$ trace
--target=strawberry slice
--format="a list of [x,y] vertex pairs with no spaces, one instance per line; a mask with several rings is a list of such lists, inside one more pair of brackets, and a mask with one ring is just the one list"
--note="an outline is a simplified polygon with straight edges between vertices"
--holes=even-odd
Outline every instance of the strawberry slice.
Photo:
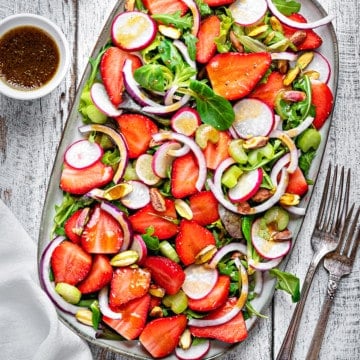
[[145,7],[149,10],[150,14],[172,14],[176,12],[180,11],[180,15],[182,16],[187,12],[188,8],[184,2],[180,0],[143,0],[143,3]]
[[144,266],[150,271],[153,281],[164,289],[166,293],[172,295],[177,293],[180,289],[185,279],[185,274],[181,266],[175,262],[168,258],[160,256],[149,256],[145,259]]
[[80,246],[69,241],[64,241],[56,247],[52,255],[51,260],[51,264],[52,270],[54,275],[55,283],[64,282],[71,285],[75,285],[87,277],[92,265],[92,260],[91,256],[83,250]]
[[248,98],[253,98],[264,101],[270,108],[274,109],[276,96],[280,90],[286,89],[287,88],[283,85],[284,75],[274,70],[267,78],[266,82],[257,84],[253,91],[249,94]]
[[145,325],[150,304],[150,298],[151,298],[149,294],[145,294],[145,295],[137,299],[132,300],[121,306],[113,310],[122,314],[121,319],[113,319],[103,316],[102,320],[109,326],[117,332],[127,340],[134,340],[140,335],[143,330]]
[[151,275],[149,271],[145,269],[140,268],[122,267],[123,268],[118,268],[114,271],[110,286],[109,305],[112,307],[116,307],[121,306],[132,300],[142,297],[147,293],[150,286]]
[[202,249],[208,245],[215,245],[216,241],[212,233],[207,229],[196,222],[192,220],[182,220],[180,224],[180,229],[178,234],[175,240],[175,245],[176,251],[182,262],[185,266],[195,263],[195,258]]
[[83,230],[83,226],[87,221],[88,214],[89,212],[89,208],[84,208],[76,211],[67,219],[64,225],[64,229],[66,237],[74,243],[79,244],[81,241],[81,234]]
[[78,284],[78,288],[82,294],[87,294],[95,292],[101,289],[110,282],[112,278],[113,270],[109,260],[105,255],[98,254],[93,257],[92,267],[86,278],[82,282]]
[[141,234],[145,234],[148,228],[152,227],[154,230],[154,236],[156,236],[160,239],[167,239],[172,237],[177,234],[178,230],[178,225],[176,225],[177,216],[174,203],[171,199],[165,199],[165,204],[166,210],[162,212],[155,210],[151,203],[150,203],[129,217],[130,222],[134,231]]
[[123,114],[116,118],[119,128],[125,139],[128,148],[128,152],[129,158],[133,159],[138,157],[142,154],[146,152],[152,139],[152,135],[158,132],[158,127],[152,120],[145,116],[140,114]]
[[187,320],[185,315],[178,315],[170,317],[159,318],[149,322],[145,327],[139,338],[140,342],[151,355],[153,358],[161,358],[166,356],[173,352],[178,344],[181,335],[186,328]]
[[271,63],[271,54],[263,51],[258,53],[224,53],[215,55],[206,66],[207,73],[214,91],[217,94],[224,97],[229,100],[236,100],[246,96],[250,93],[265,74],[270,67]]
[[286,190],[287,193],[295,194],[301,196],[305,195],[307,192],[309,187],[307,183],[306,179],[301,169],[298,167],[293,174],[289,174],[289,182],[287,187]]
[[183,198],[190,195],[197,193],[196,182],[198,178],[199,170],[198,164],[196,158],[191,152],[186,155],[175,159],[172,164],[171,179],[171,191],[172,195],[176,198]]
[[205,3],[211,7],[216,7],[225,5],[229,5],[236,1],[234,0],[204,0],[204,4]]
[[118,221],[112,216],[105,211],[101,209],[98,204],[94,209],[90,216],[90,218],[85,227],[81,237],[81,245],[84,250],[90,253],[113,254],[119,251],[123,243],[123,231]]
[[188,298],[188,307],[192,310],[202,312],[206,312],[214,310],[224,305],[227,300],[230,288],[230,278],[225,275],[220,275],[217,282],[211,292],[203,298],[199,299],[194,299]]
[[[240,311],[233,319],[225,323],[226,324],[204,327],[200,327],[190,326],[189,328],[192,335],[196,337],[207,338],[211,338],[219,340],[228,343],[234,343],[242,341],[246,339],[248,334],[246,326],[242,312]],[[202,319],[215,319],[219,318],[223,316],[228,312],[235,306],[237,299],[235,298],[230,298],[223,306],[215,310]]]
[[325,122],[328,118],[332,110],[333,106],[333,95],[331,90],[327,84],[319,81],[311,80],[312,98],[312,103],[315,107],[315,117],[313,123],[314,127],[319,130],[323,126]]
[[226,131],[219,131],[219,141],[216,143],[208,142],[206,147],[203,152],[205,157],[207,168],[214,170],[216,170],[220,163],[224,160],[230,156],[228,150],[229,145],[231,140],[231,136]]
[[211,191],[203,191],[193,195],[189,199],[189,204],[193,214],[192,220],[203,226],[208,225],[218,220],[219,218],[218,206],[218,202],[215,197]]
[[100,72],[105,88],[110,100],[114,106],[118,107],[122,101],[122,95],[125,89],[124,84],[123,75],[122,71],[125,60],[128,59],[132,60],[132,67],[133,71],[137,68],[141,66],[141,60],[135,55],[126,52],[116,47],[109,47],[105,52],[102,57],[100,64]]
[[101,187],[109,183],[112,179],[114,174],[114,169],[110,166],[106,166],[99,160],[89,167],[82,169],[75,169],[69,166],[64,162],[60,182],[60,188],[64,191],[76,195],[82,195],[94,188]]
[[212,15],[203,20],[200,25],[198,35],[197,34],[198,40],[196,44],[196,59],[199,63],[204,64],[208,62],[215,54],[217,49],[216,43],[214,42],[215,38],[220,35],[220,29],[221,23],[219,19],[216,15]]
[[[301,30],[306,32],[306,37],[304,41],[297,45],[296,46],[299,51],[308,50],[312,50],[316,49],[322,45],[322,38],[316,33],[311,29],[307,29],[305,30]],[[287,26],[289,25],[282,24],[283,28],[284,34],[287,38],[290,38],[294,33],[298,31],[299,30],[294,28]],[[307,21],[305,17],[298,13],[295,13],[291,15],[290,14],[289,18],[294,21],[302,23],[306,23]]]

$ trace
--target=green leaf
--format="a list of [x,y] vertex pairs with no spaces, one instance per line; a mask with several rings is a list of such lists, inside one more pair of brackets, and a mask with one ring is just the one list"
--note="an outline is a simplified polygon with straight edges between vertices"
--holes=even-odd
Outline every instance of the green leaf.
[[299,278],[294,275],[290,273],[284,272],[276,268],[269,270],[269,273],[277,279],[276,289],[285,291],[291,295],[293,303],[294,302],[298,302],[300,298],[300,282]]
[[153,236],[154,232],[154,229],[151,225],[148,229],[147,227],[146,233],[142,235],[142,237],[146,245],[149,250],[155,251],[159,250],[159,240],[157,236]]
[[202,0],[195,0],[195,2],[199,10],[201,17],[206,17],[204,16],[211,15],[212,13],[212,11],[208,4],[207,4]]
[[146,64],[135,70],[134,75],[135,80],[144,88],[151,90],[163,92],[167,87],[168,83],[172,81],[173,76],[170,70],[166,66],[157,64]]
[[183,39],[187,47],[190,59],[194,61],[196,57],[196,44],[198,40],[197,37],[196,37],[189,32],[187,32],[183,34]]
[[299,12],[301,7],[301,4],[294,0],[272,0],[275,5],[280,12],[285,15],[290,16],[291,14]]
[[212,126],[216,129],[221,131],[226,130],[231,126],[235,118],[235,114],[230,102],[224,98],[220,96],[215,94],[211,88],[205,84],[199,81],[195,80],[190,80],[190,86],[189,86],[192,91],[196,101],[197,109],[200,115],[202,122]]
[[181,30],[190,29],[192,26],[192,18],[190,14],[186,14],[185,16],[181,16],[181,13],[182,12],[178,11],[172,14],[156,14],[152,15],[153,19],[162,23],[166,25],[171,25]]
[[316,155],[316,150],[311,150],[305,153],[302,153],[299,159],[299,166],[303,172],[306,177],[310,169],[312,162]]

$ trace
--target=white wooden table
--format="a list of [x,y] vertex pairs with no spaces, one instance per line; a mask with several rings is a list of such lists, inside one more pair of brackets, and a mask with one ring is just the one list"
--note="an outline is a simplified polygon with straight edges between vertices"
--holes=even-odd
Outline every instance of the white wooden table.
[[[35,13],[48,17],[60,26],[70,42],[72,53],[72,66],[61,86],[42,100],[21,102],[0,96],[0,197],[14,213],[34,240],[38,238],[40,218],[50,173],[63,128],[85,65],[103,25],[116,1],[112,0],[68,0],[64,1],[52,0],[25,1],[15,0],[0,0],[0,18],[16,13],[25,12]],[[311,257],[310,236],[313,228],[328,163],[344,165],[352,169],[352,185],[351,200],[360,203],[360,140],[360,109],[359,105],[360,83],[360,38],[359,31],[360,5],[357,0],[344,0],[340,1],[320,0],[320,4],[331,14],[337,14],[334,23],[339,43],[340,57],[340,74],[333,120],[326,152],[309,211],[286,269],[303,279]],[[342,280],[329,321],[320,358],[326,360],[360,360],[360,253],[357,260],[351,275]],[[251,332],[248,340],[235,348],[220,359],[257,359],[266,360],[275,358],[287,329],[294,306],[288,295],[278,292],[266,313],[268,319],[261,319]],[[316,275],[305,310],[294,354],[294,359],[304,359],[309,345],[325,292],[327,277],[325,270],[321,267]],[[112,359],[123,360],[124,357],[104,353],[100,348],[92,347],[94,359]]]

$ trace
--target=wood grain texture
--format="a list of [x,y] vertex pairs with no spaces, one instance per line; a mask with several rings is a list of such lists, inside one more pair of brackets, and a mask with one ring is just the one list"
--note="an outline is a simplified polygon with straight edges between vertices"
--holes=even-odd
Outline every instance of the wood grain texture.
[[[76,88],[101,29],[116,1],[75,0],[57,1],[53,0],[30,2],[7,0],[0,0],[0,18],[19,12],[30,12],[46,16],[58,24],[69,40],[73,56],[72,66],[65,80],[54,92],[40,100],[20,102],[0,96],[0,197],[16,215],[33,239],[37,240],[42,208],[55,154]],[[352,188],[351,197],[353,201],[360,202],[360,157],[358,137],[360,133],[359,85],[360,59],[359,21],[360,15],[360,4],[354,0],[331,1],[321,0],[320,4],[331,14],[337,14],[334,23],[339,43],[340,61],[340,73],[333,120],[328,143],[309,211],[286,269],[303,279],[312,254],[310,241],[328,163],[339,164],[352,169]],[[342,280],[330,318],[320,359],[327,360],[360,360],[360,255],[359,253],[352,274]],[[278,292],[265,314],[269,318],[259,320],[247,340],[219,359],[226,360],[249,358],[265,360],[274,359],[280,347],[294,308],[288,295]],[[321,306],[326,287],[327,274],[321,266],[315,277],[300,329],[293,359],[304,360]],[[127,358],[106,352],[96,346],[90,346],[95,359],[108,359],[124,360]]]

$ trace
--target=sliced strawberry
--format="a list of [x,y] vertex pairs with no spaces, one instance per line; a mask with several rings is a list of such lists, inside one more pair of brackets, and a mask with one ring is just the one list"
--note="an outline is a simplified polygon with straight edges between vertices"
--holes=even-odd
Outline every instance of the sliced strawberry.
[[82,282],[78,284],[78,288],[82,294],[87,294],[95,292],[101,289],[111,281],[113,272],[113,269],[107,256],[98,254],[93,257],[92,267],[86,278]]
[[[306,37],[304,41],[297,45],[296,46],[299,51],[308,50],[312,50],[316,49],[322,45],[322,38],[316,33],[311,29],[306,29],[308,30],[301,30],[306,32]],[[288,38],[290,38],[294,33],[298,31],[299,30],[288,26],[284,24],[282,24],[284,32],[284,35]],[[304,16],[298,13],[295,13],[291,15],[290,14],[289,18],[294,21],[302,23],[306,23],[307,21]]]
[[168,258],[160,256],[148,256],[145,260],[144,267],[148,269],[154,282],[161,287],[164,288],[166,293],[171,295],[177,293],[180,289],[185,279],[185,274],[181,266],[175,262]]
[[192,310],[202,312],[206,312],[214,310],[224,305],[228,297],[229,292],[230,288],[230,278],[225,275],[220,275],[217,282],[215,286],[208,295],[203,298],[199,299],[194,299],[188,298],[188,307]]
[[137,68],[141,66],[141,60],[135,55],[126,52],[116,47],[109,47],[105,52],[102,57],[100,65],[100,73],[106,90],[110,100],[114,106],[118,107],[122,101],[122,95],[125,89],[124,84],[123,75],[122,71],[125,60],[128,59],[132,60],[132,67],[133,71]]
[[265,82],[258,83],[254,89],[249,95],[248,97],[257,99],[261,100],[265,103],[272,108],[274,108],[275,102],[276,97],[279,91],[287,88],[283,85],[284,75],[274,70],[268,77]]
[[121,313],[122,315],[121,319],[113,319],[103,316],[102,320],[109,326],[117,332],[127,340],[134,340],[140,335],[143,330],[145,325],[150,304],[150,294],[146,294],[139,298],[132,300],[121,306],[116,308],[115,311]]
[[217,94],[224,97],[229,100],[235,100],[244,97],[250,93],[265,74],[271,64],[271,55],[267,52],[260,52],[256,53],[224,53],[215,55],[206,66],[207,73],[214,91]]
[[179,11],[181,16],[185,14],[187,12],[188,8],[183,1],[179,0],[143,0],[143,3],[145,7],[149,10],[150,14],[172,14]]
[[122,306],[124,304],[130,301],[144,296],[148,291],[150,284],[151,276],[149,271],[141,268],[122,267],[118,268],[114,271],[110,286],[109,305],[112,307]]
[[172,237],[177,234],[178,230],[178,225],[175,224],[177,217],[175,206],[173,201],[169,199],[165,199],[165,204],[166,210],[162,212],[155,210],[151,203],[150,203],[129,217],[130,222],[134,231],[141,234],[145,234],[148,228],[152,227],[154,230],[154,236],[156,236],[160,239],[167,239]]
[[60,188],[64,191],[76,195],[82,195],[94,188],[101,187],[109,183],[112,179],[114,174],[114,169],[110,166],[106,166],[99,160],[89,167],[82,169],[75,169],[69,166],[64,162],[60,182]]
[[[229,343],[234,343],[242,341],[246,339],[248,334],[245,321],[241,310],[233,319],[221,325],[210,326],[206,327],[200,327],[190,326],[189,328],[192,335],[196,337],[217,339],[218,340]],[[228,312],[235,306],[237,299],[235,298],[231,298],[220,308],[215,310],[202,319],[215,319],[219,318],[223,316]]]
[[80,246],[69,241],[64,241],[56,247],[52,255],[51,260],[51,264],[52,270],[54,275],[55,283],[64,282],[71,285],[76,285],[86,277],[91,269],[92,261],[91,255],[85,252]]
[[204,64],[208,62],[215,54],[217,49],[216,43],[214,42],[215,38],[220,35],[220,29],[221,23],[219,19],[215,14],[206,18],[201,22],[198,34],[198,40],[196,44],[196,60],[200,63]]
[[88,219],[89,209],[87,206],[86,208],[80,209],[74,212],[66,221],[64,225],[64,229],[66,237],[74,243],[79,244],[81,241],[81,234]]
[[327,84],[322,82],[313,80],[311,81],[312,97],[312,103],[316,108],[315,112],[315,116],[313,124],[316,129],[320,129],[328,118],[332,110],[333,106],[333,95],[331,90]]
[[204,4],[205,3],[211,7],[216,7],[226,5],[232,4],[236,0],[204,0]]
[[203,226],[208,225],[218,220],[219,218],[218,206],[218,202],[215,197],[211,191],[203,191],[192,195],[189,199],[189,204],[193,214],[192,220]]
[[171,191],[172,195],[176,198],[183,198],[187,196],[191,195],[197,192],[196,186],[196,182],[198,178],[199,170],[198,164],[196,159],[191,152],[186,155],[175,159],[172,164],[171,181]]
[[168,355],[174,351],[179,342],[179,338],[186,328],[187,320],[186,315],[176,315],[176,316],[160,318],[148,322],[139,338],[140,342],[151,355],[153,358],[161,358]]
[[116,118],[119,127],[121,132],[125,138],[128,148],[128,152],[129,158],[133,159],[138,157],[142,154],[146,152],[152,139],[152,135],[158,132],[158,127],[152,120],[142,114],[123,114]]
[[226,131],[219,131],[219,141],[216,143],[208,142],[206,148],[204,149],[204,153],[206,161],[207,168],[214,170],[217,168],[222,161],[229,157],[228,147],[231,140],[231,136]]
[[305,195],[308,190],[309,187],[306,181],[306,179],[301,169],[298,167],[295,171],[295,172],[289,175],[289,182],[286,191],[287,193],[296,194],[300,196],[301,196]]
[[180,224],[180,229],[175,241],[175,245],[176,251],[181,260],[184,265],[189,265],[195,263],[195,258],[202,249],[208,245],[215,245],[216,241],[212,233],[207,229],[196,222],[192,220],[182,220]]
[[112,216],[98,206],[95,206],[85,227],[81,237],[81,245],[83,249],[90,253],[113,254],[119,251],[123,243],[123,231],[118,221]]

